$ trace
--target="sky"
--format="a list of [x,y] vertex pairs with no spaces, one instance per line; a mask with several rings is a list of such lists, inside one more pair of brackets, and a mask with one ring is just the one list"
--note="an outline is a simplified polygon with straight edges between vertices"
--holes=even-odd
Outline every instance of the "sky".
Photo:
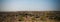
[[58,10],[57,6],[58,4],[58,0],[2,0],[0,1],[1,3],[0,11],[57,11]]

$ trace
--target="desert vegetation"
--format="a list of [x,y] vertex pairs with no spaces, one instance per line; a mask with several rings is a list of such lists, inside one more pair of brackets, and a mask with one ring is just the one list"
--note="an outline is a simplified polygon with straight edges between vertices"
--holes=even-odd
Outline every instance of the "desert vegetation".
[[17,12],[0,12],[0,22],[60,22],[60,11],[19,11]]

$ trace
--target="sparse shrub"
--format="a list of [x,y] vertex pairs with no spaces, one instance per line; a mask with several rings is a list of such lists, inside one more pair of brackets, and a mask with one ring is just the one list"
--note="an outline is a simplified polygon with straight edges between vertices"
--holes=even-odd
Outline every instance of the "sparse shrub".
[[23,16],[19,16],[19,21],[23,21],[24,20]]
[[35,16],[35,18],[40,18],[40,16]]
[[43,15],[40,20],[41,20],[45,21],[46,19],[45,15],[44,17]]
[[36,20],[33,16],[32,20]]
[[57,20],[60,20],[60,17],[57,16],[53,19]]

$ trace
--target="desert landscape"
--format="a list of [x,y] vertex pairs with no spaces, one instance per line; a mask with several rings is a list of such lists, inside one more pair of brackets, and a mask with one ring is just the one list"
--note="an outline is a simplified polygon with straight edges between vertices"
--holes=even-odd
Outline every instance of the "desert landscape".
[[60,22],[60,11],[18,11],[16,12],[0,12],[0,22]]

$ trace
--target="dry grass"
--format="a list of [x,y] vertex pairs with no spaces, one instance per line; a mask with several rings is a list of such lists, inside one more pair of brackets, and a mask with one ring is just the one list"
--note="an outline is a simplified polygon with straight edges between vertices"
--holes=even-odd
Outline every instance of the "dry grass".
[[[60,12],[60,11],[56,11],[58,12],[55,11],[54,13],[53,12],[45,11],[23,11],[25,12],[21,11],[22,12],[0,12],[0,22],[60,22],[60,21],[55,20],[47,18],[46,16],[49,14],[53,15],[52,14],[55,14],[54,17],[56,15],[55,12],[56,13],[60,14],[59,12]],[[37,16],[39,17],[36,17]],[[49,15],[49,16],[50,16],[50,15]]]

